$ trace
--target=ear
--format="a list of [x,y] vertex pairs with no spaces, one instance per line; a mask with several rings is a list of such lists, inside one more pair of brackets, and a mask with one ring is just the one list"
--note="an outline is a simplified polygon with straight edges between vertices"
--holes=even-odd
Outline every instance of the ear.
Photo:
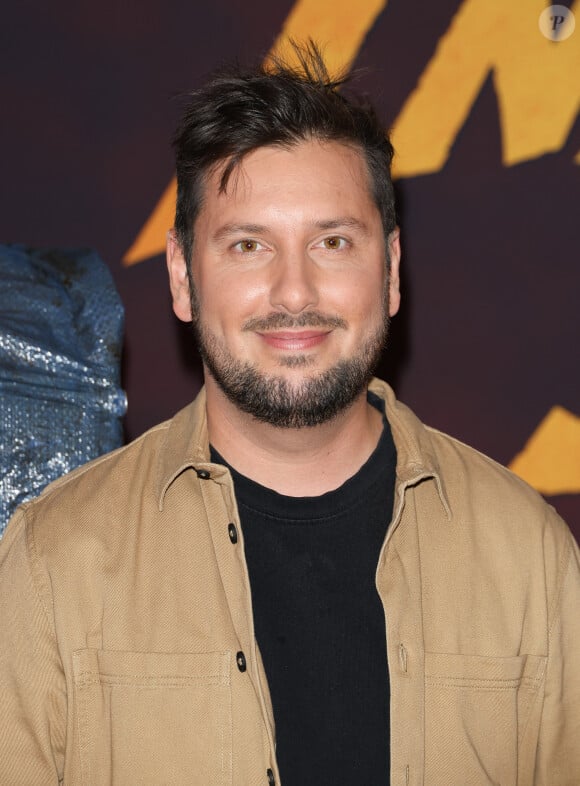
[[401,257],[400,236],[400,231],[397,226],[388,236],[388,248],[390,259],[389,298],[389,316],[392,317],[398,312],[400,305],[400,261]]
[[186,264],[181,247],[178,241],[174,230],[172,229],[167,234],[166,255],[169,277],[170,289],[172,296],[174,312],[179,319],[185,322],[192,322],[192,314],[189,281]]

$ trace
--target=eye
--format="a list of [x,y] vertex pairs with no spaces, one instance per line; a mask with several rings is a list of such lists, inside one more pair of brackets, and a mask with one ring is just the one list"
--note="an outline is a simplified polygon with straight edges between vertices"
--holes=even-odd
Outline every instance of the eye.
[[323,247],[329,250],[341,250],[345,249],[347,245],[347,241],[343,238],[339,236],[330,236],[325,238],[322,242]]
[[254,240],[250,239],[246,239],[239,241],[234,245],[234,249],[241,251],[243,253],[252,253],[257,251],[261,248],[261,244]]

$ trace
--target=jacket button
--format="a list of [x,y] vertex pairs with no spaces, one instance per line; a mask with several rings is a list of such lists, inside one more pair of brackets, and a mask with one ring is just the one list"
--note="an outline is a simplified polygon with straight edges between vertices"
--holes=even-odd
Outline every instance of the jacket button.
[[246,670],[246,661],[244,653],[240,650],[236,655],[236,661],[238,668],[240,672],[245,672]]
[[275,786],[275,778],[273,772],[271,768],[267,769],[267,774],[268,782],[269,786]]
[[238,540],[238,536],[236,527],[233,523],[229,523],[228,528],[228,532],[230,540],[232,544],[236,544]]
[[196,475],[197,473],[198,478],[205,480],[210,478],[210,473],[208,470],[202,469],[198,469],[200,470],[196,470]]

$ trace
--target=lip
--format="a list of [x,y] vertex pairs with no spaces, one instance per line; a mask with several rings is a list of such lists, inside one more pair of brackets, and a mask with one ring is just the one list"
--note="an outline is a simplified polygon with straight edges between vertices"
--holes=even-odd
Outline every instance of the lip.
[[267,345],[273,348],[292,351],[293,350],[304,350],[313,348],[321,344],[327,337],[331,331],[327,330],[307,330],[305,331],[278,331],[258,333]]

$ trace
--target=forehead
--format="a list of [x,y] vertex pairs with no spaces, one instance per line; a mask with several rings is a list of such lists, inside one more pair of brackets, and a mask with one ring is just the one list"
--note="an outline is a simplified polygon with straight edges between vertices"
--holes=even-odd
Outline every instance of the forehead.
[[199,218],[208,218],[208,214],[220,215],[225,211],[249,209],[259,210],[268,208],[270,212],[295,212],[301,210],[354,210],[365,213],[376,211],[372,190],[371,178],[364,153],[356,146],[334,141],[327,142],[313,139],[287,147],[275,146],[260,147],[249,153],[233,168],[224,183],[224,177],[229,161],[222,161],[207,174],[203,188],[203,199]]

